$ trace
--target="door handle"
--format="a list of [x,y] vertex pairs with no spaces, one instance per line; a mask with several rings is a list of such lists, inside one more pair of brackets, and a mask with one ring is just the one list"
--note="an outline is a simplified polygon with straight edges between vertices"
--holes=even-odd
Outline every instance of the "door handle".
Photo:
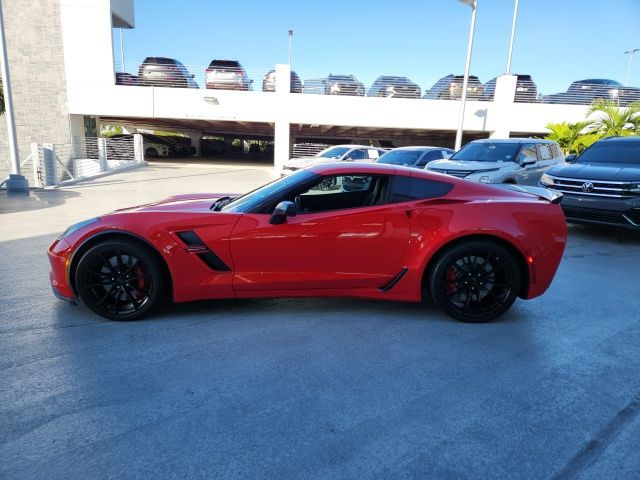
[[417,211],[418,210],[412,209],[410,210],[406,210],[405,213],[407,217],[408,218],[410,219],[414,217]]

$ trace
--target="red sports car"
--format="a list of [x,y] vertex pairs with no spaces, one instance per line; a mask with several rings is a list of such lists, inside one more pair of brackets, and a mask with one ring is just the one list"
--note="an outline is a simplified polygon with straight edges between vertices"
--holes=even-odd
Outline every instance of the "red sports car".
[[146,314],[166,299],[182,302],[202,299],[311,296],[352,297],[414,302],[430,298],[453,318],[469,322],[488,321],[506,312],[518,297],[529,299],[541,295],[549,286],[559,265],[566,241],[566,223],[555,193],[533,188],[520,191],[479,184],[440,174],[383,164],[324,164],[294,173],[241,196],[204,194],[175,196],[159,202],[120,210],[73,225],[49,247],[52,287],[56,296],[74,303],[78,297],[94,312],[112,320],[130,320]]

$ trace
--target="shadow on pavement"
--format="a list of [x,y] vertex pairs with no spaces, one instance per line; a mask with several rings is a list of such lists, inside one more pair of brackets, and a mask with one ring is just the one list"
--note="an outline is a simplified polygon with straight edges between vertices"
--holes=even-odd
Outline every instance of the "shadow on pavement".
[[0,214],[36,210],[57,206],[65,203],[68,198],[79,196],[80,193],[64,190],[32,190],[28,196],[24,195],[8,195],[4,192],[0,194]]

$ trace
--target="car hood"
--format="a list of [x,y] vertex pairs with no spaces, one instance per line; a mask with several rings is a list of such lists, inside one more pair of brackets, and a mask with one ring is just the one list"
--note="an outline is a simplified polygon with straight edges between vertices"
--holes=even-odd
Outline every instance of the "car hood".
[[202,193],[200,194],[193,194],[177,195],[155,202],[117,210],[113,213],[133,213],[140,212],[145,213],[149,212],[182,213],[198,213],[209,212],[211,206],[217,199],[228,196],[233,198],[239,194],[229,193],[210,194]]
[[471,161],[441,160],[435,160],[430,162],[429,162],[427,166],[429,170],[466,170],[483,171],[496,170],[512,165],[516,165],[512,162],[493,162]]
[[548,174],[561,177],[589,180],[614,181],[623,181],[640,182],[640,166],[622,166],[618,164],[607,164],[603,163],[595,164],[584,164],[576,163],[553,167],[547,171]]

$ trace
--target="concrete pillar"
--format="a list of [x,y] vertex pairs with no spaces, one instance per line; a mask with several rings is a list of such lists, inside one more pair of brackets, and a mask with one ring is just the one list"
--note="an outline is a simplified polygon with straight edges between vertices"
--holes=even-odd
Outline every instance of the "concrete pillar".
[[285,162],[289,161],[290,149],[290,125],[288,113],[289,109],[288,104],[290,97],[290,76],[291,74],[290,65],[286,64],[276,64],[276,93],[280,107],[278,110],[274,128],[274,167],[279,174]]
[[106,138],[98,138],[98,154],[100,170],[102,172],[108,172],[107,151]]
[[191,144],[196,150],[195,156],[201,156],[201,141],[203,137],[203,132],[188,132],[187,134],[191,140]]
[[513,75],[502,75],[496,79],[496,85],[492,111],[493,123],[492,121],[493,130],[489,138],[509,138],[510,133],[510,129],[512,106],[514,102],[516,89],[517,76]]
[[140,163],[144,161],[144,142],[143,138],[141,134],[133,134],[134,146],[134,162]]

